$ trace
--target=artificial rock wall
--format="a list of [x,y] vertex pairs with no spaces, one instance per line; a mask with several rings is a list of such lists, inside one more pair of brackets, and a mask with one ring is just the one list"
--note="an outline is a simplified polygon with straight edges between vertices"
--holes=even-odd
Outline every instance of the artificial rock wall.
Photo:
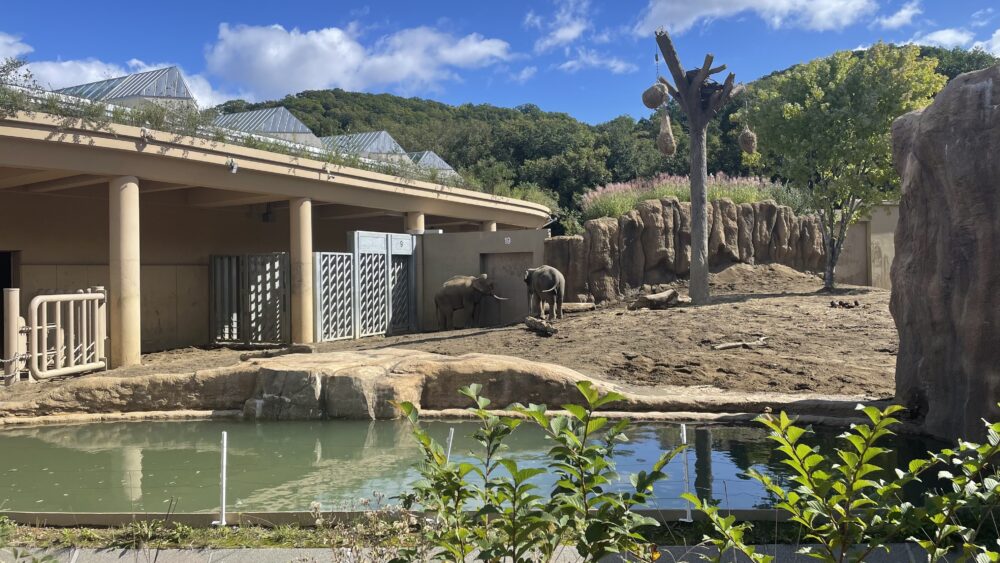
[[895,165],[901,177],[902,194],[895,238],[895,257],[891,270],[892,292],[890,306],[900,337],[896,375],[896,401],[905,406],[926,432],[945,438],[980,439],[986,435],[982,420],[1000,420],[1000,262],[1000,65],[989,69],[961,75],[949,83],[928,108],[897,118],[892,130]]
[[[617,300],[640,291],[642,287],[668,283],[689,274],[691,257],[691,220],[690,204],[671,197],[658,200],[646,200],[620,218],[603,218],[586,221],[584,235],[553,237],[546,241],[545,262],[563,272],[567,281],[566,300],[604,302]],[[736,204],[726,198],[711,202],[708,216],[710,265],[716,267],[731,263],[778,263],[806,271],[822,271],[825,258],[819,220],[813,216],[796,216],[790,208],[771,201]]]

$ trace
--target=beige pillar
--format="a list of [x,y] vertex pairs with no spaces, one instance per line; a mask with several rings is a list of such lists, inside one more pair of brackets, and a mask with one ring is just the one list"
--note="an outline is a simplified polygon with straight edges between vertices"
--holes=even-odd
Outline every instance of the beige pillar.
[[141,324],[140,261],[140,216],[138,180],[130,175],[110,180],[109,187],[110,250],[109,254],[110,278],[109,282],[111,361],[112,367],[123,367],[141,364]]
[[497,231],[497,225],[496,221],[483,221],[481,224],[481,231],[486,232],[493,232]]
[[291,284],[291,335],[293,343],[309,343],[314,341],[314,317],[312,219],[312,211],[311,200],[307,198],[290,199],[290,223],[291,227],[290,240]]
[[425,229],[425,217],[423,212],[407,212],[404,219],[405,223],[404,227],[406,233],[413,234],[422,234]]

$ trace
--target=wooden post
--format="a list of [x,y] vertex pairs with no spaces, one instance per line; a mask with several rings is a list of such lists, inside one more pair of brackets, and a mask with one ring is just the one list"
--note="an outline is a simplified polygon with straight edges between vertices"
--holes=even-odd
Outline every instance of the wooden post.
[[735,85],[735,75],[730,72],[722,86],[709,78],[726,69],[725,65],[712,67],[714,56],[708,53],[700,70],[684,71],[668,32],[661,30],[656,32],[656,40],[673,80],[673,84],[661,76],[660,80],[688,118],[691,142],[690,155],[691,207],[692,218],[691,265],[689,294],[695,304],[705,304],[709,298],[708,273],[708,247],[707,150],[706,141],[708,125],[724,106],[743,90],[743,85]]

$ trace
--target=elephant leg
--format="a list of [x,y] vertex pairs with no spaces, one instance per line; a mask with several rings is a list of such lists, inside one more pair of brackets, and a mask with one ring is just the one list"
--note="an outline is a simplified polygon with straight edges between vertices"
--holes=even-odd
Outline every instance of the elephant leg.
[[438,320],[438,325],[441,330],[448,330],[448,314],[443,310],[439,307],[437,308]]
[[470,328],[470,326],[478,326],[477,304],[469,297],[463,298],[463,312],[465,313],[462,328]]
[[548,320],[554,320],[556,312],[555,305],[555,296],[550,293],[547,298],[548,306]]
[[557,292],[556,297],[557,313],[557,318],[562,319],[563,317],[563,305],[564,297],[563,292]]

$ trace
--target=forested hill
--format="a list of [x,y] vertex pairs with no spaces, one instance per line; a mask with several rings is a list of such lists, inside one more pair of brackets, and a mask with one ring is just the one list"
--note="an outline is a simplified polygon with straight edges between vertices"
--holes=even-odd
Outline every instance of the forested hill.
[[[671,159],[660,155],[653,144],[660,122],[653,113],[638,121],[626,115],[598,125],[588,125],[565,113],[547,112],[529,103],[515,108],[502,108],[486,104],[453,106],[434,101],[383,94],[356,93],[338,89],[303,92],[280,100],[251,104],[241,100],[227,102],[218,108],[225,113],[283,105],[320,136],[385,129],[408,151],[433,150],[484,190],[507,194],[513,185],[533,183],[557,193],[562,207],[573,207],[575,196],[590,187],[665,172],[687,174],[687,140],[683,130],[683,116],[671,111],[679,150]],[[727,113],[713,123],[709,133],[709,171],[737,175],[746,174],[735,139],[739,131]],[[939,72],[952,78],[959,73],[995,65],[999,60],[984,52],[923,47],[921,55],[939,58]],[[733,103],[730,112],[741,104]]]

